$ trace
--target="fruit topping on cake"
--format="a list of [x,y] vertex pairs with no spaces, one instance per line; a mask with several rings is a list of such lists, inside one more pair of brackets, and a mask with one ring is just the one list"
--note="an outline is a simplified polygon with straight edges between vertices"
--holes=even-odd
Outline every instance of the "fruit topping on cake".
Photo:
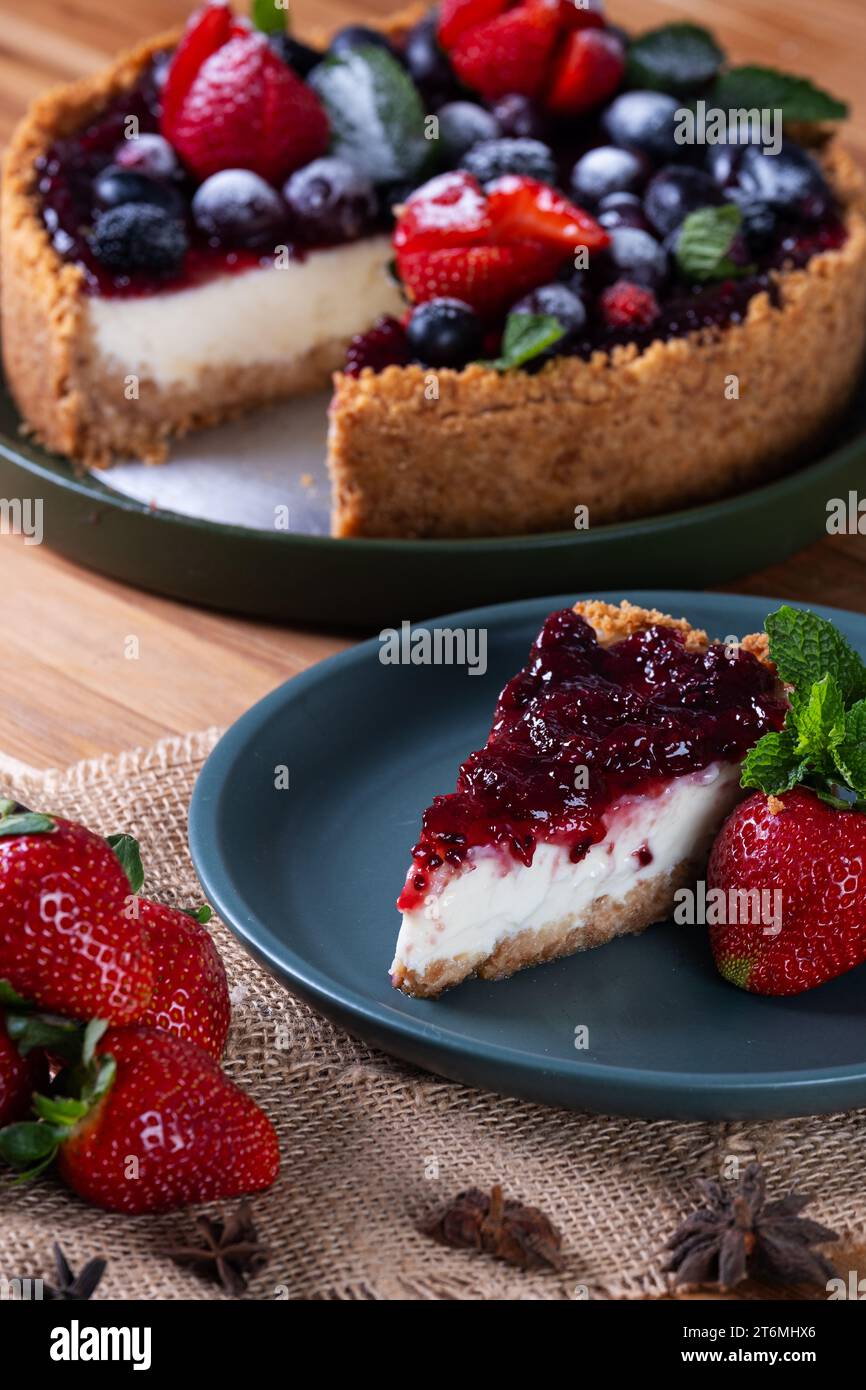
[[707,876],[707,919],[715,962],[724,978],[748,991],[770,995],[796,994],[830,980],[866,960],[866,666],[835,626],[817,615],[785,606],[766,620],[770,656],[791,694],[784,729],[767,733],[748,754],[742,768],[742,787],[756,790],[731,814],[714,843]]
[[741,759],[757,738],[782,728],[786,701],[772,670],[762,662],[762,639],[747,638],[739,645],[712,643],[685,622],[624,604],[585,603],[550,615],[533,645],[527,665],[508,682],[498,700],[488,741],[461,764],[456,791],[437,796],[426,811],[398,908],[404,913],[391,975],[394,984],[410,994],[434,995],[475,973],[490,979],[639,930],[670,913],[675,892],[699,873],[713,835],[742,792],[738,784]]

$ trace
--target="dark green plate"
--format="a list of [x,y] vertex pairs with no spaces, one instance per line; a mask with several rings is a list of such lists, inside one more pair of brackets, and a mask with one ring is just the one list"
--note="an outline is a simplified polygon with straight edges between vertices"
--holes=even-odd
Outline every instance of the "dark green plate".
[[827,500],[861,484],[866,463],[866,407],[850,417],[825,457],[775,483],[720,502],[632,522],[520,537],[448,541],[347,540],[223,524],[159,510],[121,495],[90,475],[75,477],[66,461],[21,438],[16,407],[0,384],[0,491],[5,498],[31,497],[43,499],[45,542],[68,558],[130,584],[191,602],[265,618],[371,629],[457,607],[593,586],[618,585],[625,591],[640,584],[706,586],[726,582],[781,559],[813,541],[825,531]]
[[[438,621],[444,626],[488,629],[488,671],[480,678],[453,666],[383,666],[378,641],[367,642],[292,679],[250,710],[220,742],[200,775],[191,807],[189,844],[207,897],[246,945],[297,993],[350,1031],[400,1058],[459,1081],[557,1106],[651,1117],[696,1119],[773,1118],[866,1106],[866,966],[797,998],[771,999],[749,995],[724,982],[714,970],[704,928],[662,925],[599,949],[526,971],[500,983],[470,981],[436,1001],[409,999],[392,989],[387,975],[400,922],[395,906],[422,811],[434,793],[453,787],[457,766],[470,750],[484,742],[498,689],[521,665],[546,613],[573,601],[571,595],[472,611]],[[774,600],[671,592],[635,593],[634,601],[689,617],[694,624],[723,635],[759,630]],[[866,656],[866,617],[825,609],[860,651]],[[575,1051],[575,1028],[588,1027],[589,1051]],[[275,770],[289,767],[289,789],[275,790]]]

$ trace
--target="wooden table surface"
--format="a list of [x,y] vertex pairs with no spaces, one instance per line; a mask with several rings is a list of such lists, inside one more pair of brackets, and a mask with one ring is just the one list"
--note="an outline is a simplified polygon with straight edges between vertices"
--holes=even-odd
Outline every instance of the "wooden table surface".
[[[345,635],[291,629],[195,610],[100,578],[14,536],[0,542],[0,621],[3,701],[0,752],[34,767],[62,766],[82,758],[150,743],[163,736],[228,723],[279,682],[347,644]],[[866,102],[861,102],[862,66],[866,45],[866,8],[860,0],[725,0],[608,0],[613,18],[636,30],[687,16],[716,29],[735,59],[761,61],[808,74],[855,105],[847,139],[859,158],[866,164]],[[115,0],[27,0],[0,0],[0,140],[4,140],[31,100],[47,86],[94,72],[115,50],[184,19],[191,7],[183,0],[141,0],[126,6]],[[866,610],[866,537],[828,539],[784,563],[756,574],[734,587],[738,590]],[[391,1],[298,0],[292,7],[295,28],[330,27],[389,11]],[[139,660],[125,659],[125,638],[139,638]]]

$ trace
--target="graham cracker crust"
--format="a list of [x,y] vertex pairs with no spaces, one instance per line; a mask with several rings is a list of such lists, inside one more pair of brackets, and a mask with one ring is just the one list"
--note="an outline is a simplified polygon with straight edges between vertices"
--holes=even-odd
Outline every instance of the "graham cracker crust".
[[[675,892],[694,883],[705,866],[714,832],[672,869],[641,880],[622,901],[613,903],[603,894],[581,913],[574,913],[536,929],[527,928],[499,943],[489,956],[438,958],[419,973],[396,961],[391,974],[392,985],[409,996],[433,998],[474,975],[489,980],[501,980],[520,970],[599,946],[621,935],[637,934],[672,915]],[[645,609],[624,599],[617,605],[598,600],[578,601],[573,607],[594,629],[601,645],[612,645],[648,627],[662,625],[682,631],[686,647],[692,651],[705,651],[712,643],[706,632],[695,628],[684,618],[675,618],[656,609]],[[755,633],[743,638],[740,645],[772,670],[766,633]]]

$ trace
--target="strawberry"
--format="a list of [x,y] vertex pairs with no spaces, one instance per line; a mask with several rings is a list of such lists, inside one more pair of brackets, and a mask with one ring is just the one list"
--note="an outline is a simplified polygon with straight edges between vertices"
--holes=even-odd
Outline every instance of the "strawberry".
[[659,317],[660,309],[655,294],[649,289],[626,280],[619,280],[604,290],[598,300],[604,321],[609,328],[616,329],[643,328],[648,327]]
[[225,970],[220,956],[209,932],[201,922],[183,912],[142,898],[139,902],[139,920],[144,930],[153,965],[153,991],[149,1004],[138,1022],[195,1043],[217,1060],[223,1055],[230,1020],[230,1005]]
[[707,888],[720,890],[721,922],[710,920],[713,953],[722,976],[748,990],[773,995],[797,993],[829,980],[866,959],[866,665],[829,620],[785,605],[766,619],[770,658],[791,695],[783,729],[766,734],[745,757],[741,776],[742,786],[758,790],[729,817],[712,848]]
[[471,247],[406,253],[400,258],[398,264],[403,283],[412,300],[417,303],[441,297],[459,299],[484,316],[495,314],[530,290],[549,280],[561,262],[561,256],[538,244],[523,242],[512,245]]
[[625,73],[625,57],[622,44],[616,36],[597,28],[585,28],[569,36],[562,53],[555,65],[546,101],[547,108],[556,114],[570,116],[583,114],[607,101],[619,88]]
[[438,30],[438,39],[443,48],[449,50],[463,32],[500,15],[508,6],[508,0],[443,0],[439,13]]
[[460,34],[450,51],[452,67],[461,80],[489,101],[514,92],[534,97],[544,84],[550,59],[559,30],[559,17],[554,7],[537,4],[521,6],[468,29]]
[[605,28],[606,20],[601,0],[558,0],[558,8],[561,27],[570,30],[581,30],[591,28]]
[[140,1017],[151,996],[152,967],[142,927],[130,911],[131,887],[118,859],[105,841],[77,823],[29,813],[0,817],[0,887],[3,909],[0,919],[0,976],[19,996],[45,1009],[74,1017],[96,1016],[121,1025]]
[[0,1012],[0,1125],[6,1125],[21,1118],[29,1110],[32,1093],[44,1088],[48,1081],[48,1070],[43,1054],[35,1052],[23,1057],[9,1036],[4,1017]]
[[841,811],[823,802],[810,790],[796,788],[777,801],[758,791],[732,813],[715,842],[708,870],[707,887],[724,891],[726,902],[745,902],[745,898],[733,899],[728,894],[750,894],[757,908],[749,913],[725,911],[725,917],[750,918],[710,925],[710,940],[716,964],[723,977],[747,990],[768,995],[797,994],[833,978],[866,960],[866,814],[857,810]]
[[195,1044],[148,1027],[112,1029],[99,1038],[98,1027],[88,1027],[80,1064],[62,1075],[52,1097],[37,1096],[33,1105],[40,1120],[10,1125],[0,1132],[0,1155],[16,1167],[34,1174],[56,1158],[61,1177],[77,1194],[99,1207],[131,1213],[156,1212],[266,1189],[275,1181],[279,1167],[278,1139],[270,1121],[260,1108],[224,1075],[216,1061]]
[[491,225],[485,197],[476,178],[467,172],[459,170],[435,176],[409,197],[398,219],[393,238],[395,253],[410,247],[412,251],[434,250],[478,244],[489,238]]
[[190,87],[204,61],[231,37],[234,21],[230,6],[222,0],[216,0],[193,13],[175,51],[162,92],[162,120],[164,127],[171,128]]
[[546,185],[526,176],[509,174],[495,181],[488,189],[487,212],[493,228],[493,240],[509,242],[518,238],[532,240],[554,248],[560,248],[564,256],[573,253],[579,244],[591,251],[604,249],[610,242],[609,234],[586,212]]
[[[187,166],[200,180],[226,168],[246,168],[274,182],[326,152],[329,141],[329,124],[319,97],[279,59],[264,35],[234,25],[227,40],[208,53],[193,73],[201,49],[193,46],[194,33],[188,36],[192,51],[181,46],[169,72],[166,86],[171,98],[161,116],[161,130]],[[182,65],[175,77],[175,64]]]
[[609,237],[588,215],[550,188],[528,177],[508,175],[494,183],[486,198],[475,178],[469,173],[458,171],[436,177],[410,197],[395,228],[394,243],[398,271],[411,301],[418,303],[441,297],[459,298],[485,316],[493,317],[529,291],[550,280],[577,245],[589,244],[594,250],[608,245]]

